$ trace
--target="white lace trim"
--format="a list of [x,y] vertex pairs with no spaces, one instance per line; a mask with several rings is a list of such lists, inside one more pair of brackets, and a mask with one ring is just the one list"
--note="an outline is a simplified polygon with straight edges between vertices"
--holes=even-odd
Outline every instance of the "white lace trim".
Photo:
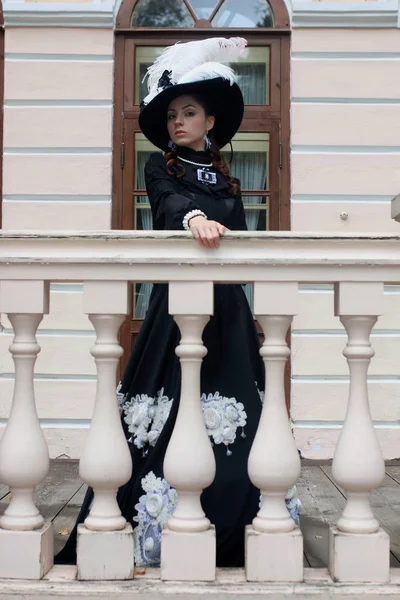
[[147,565],[158,566],[160,559],[162,530],[173,513],[177,503],[178,495],[176,490],[170,486],[164,478],[158,477],[151,471],[141,481],[142,488],[145,494],[140,497],[138,503],[134,506],[138,513],[133,519],[138,524],[134,530],[134,547],[135,565],[140,566]]

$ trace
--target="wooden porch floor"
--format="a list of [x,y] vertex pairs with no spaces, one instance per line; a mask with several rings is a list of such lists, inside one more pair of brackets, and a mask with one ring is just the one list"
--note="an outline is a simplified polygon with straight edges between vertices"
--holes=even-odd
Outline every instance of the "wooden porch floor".
[[[304,538],[304,566],[316,568],[326,567],[328,563],[328,525],[336,522],[345,504],[345,496],[342,490],[332,481],[331,466],[324,464],[319,465],[305,461],[302,466],[302,473],[297,485],[299,496],[302,502],[301,527]],[[61,549],[74,523],[84,496],[86,487],[79,478],[77,461],[61,460],[51,462],[50,474],[37,490],[37,504],[45,519],[53,521],[55,534],[55,553]],[[371,501],[376,515],[384,529],[391,535],[391,567],[400,567],[400,464],[386,466],[386,475],[382,487],[373,493]],[[0,484],[0,515],[4,512],[10,499],[7,487]]]

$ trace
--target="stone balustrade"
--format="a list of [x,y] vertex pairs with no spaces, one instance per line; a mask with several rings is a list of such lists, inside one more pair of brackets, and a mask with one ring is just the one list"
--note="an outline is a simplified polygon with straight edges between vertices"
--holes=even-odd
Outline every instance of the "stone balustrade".
[[202,331],[213,311],[213,283],[249,282],[254,284],[254,313],[266,337],[260,352],[266,367],[265,399],[259,426],[249,458],[248,468],[251,481],[260,489],[263,501],[258,514],[246,532],[246,574],[248,581],[294,582],[303,580],[303,537],[285,509],[285,494],[300,476],[300,462],[285,404],[284,370],[290,351],[285,338],[298,307],[298,286],[302,283],[335,283],[335,313],[343,324],[349,338],[343,352],[349,365],[350,388],[346,418],[335,452],[332,471],[335,481],[346,490],[347,503],[336,527],[331,526],[329,569],[335,582],[386,582],[389,578],[389,538],[373,515],[368,495],[384,478],[384,461],[373,427],[368,403],[367,370],[374,352],[370,342],[371,330],[382,311],[383,285],[400,281],[400,237],[389,235],[330,235],[278,233],[228,233],[218,250],[201,249],[187,233],[160,232],[54,233],[22,233],[0,232],[0,312],[8,314],[15,336],[10,349],[15,365],[15,388],[9,420],[0,443],[0,480],[9,486],[13,497],[0,521],[0,578],[40,579],[51,569],[53,560],[53,533],[51,524],[45,523],[34,503],[34,488],[45,478],[49,467],[49,454],[37,417],[33,385],[34,364],[40,349],[35,334],[43,315],[49,311],[49,282],[83,282],[83,309],[93,324],[97,335],[92,352],[97,368],[97,389],[93,418],[80,463],[81,478],[95,490],[90,513],[78,533],[78,579],[129,579],[133,577],[132,527],[122,517],[116,501],[117,488],[129,479],[132,465],[120,422],[115,393],[116,367],[122,351],[118,343],[118,330],[128,310],[128,282],[165,282],[169,284],[169,309],[182,333],[177,352],[182,364],[182,394],[177,420],[164,463],[166,479],[179,491],[176,510],[163,533],[161,578],[167,580],[212,581],[215,577],[215,531],[200,504],[201,491],[211,483],[215,474],[214,457],[204,425],[200,403],[200,364],[207,351],[202,342]]

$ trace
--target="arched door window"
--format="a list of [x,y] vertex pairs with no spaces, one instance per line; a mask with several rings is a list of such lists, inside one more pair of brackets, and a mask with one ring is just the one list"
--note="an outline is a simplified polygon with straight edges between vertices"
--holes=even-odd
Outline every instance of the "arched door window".
[[[117,18],[116,47],[114,144],[113,229],[150,229],[152,225],[150,208],[144,187],[143,167],[150,153],[156,150],[144,137],[138,126],[140,103],[148,91],[143,79],[147,69],[167,45],[214,36],[218,37],[243,36],[248,40],[248,52],[246,57],[231,65],[235,69],[245,102],[245,114],[240,130],[233,140],[234,154],[230,166],[231,172],[241,180],[242,192],[248,228],[257,231],[289,229],[289,46],[290,40],[289,19],[283,0],[138,0],[124,0]],[[134,287],[132,317],[122,342],[127,348],[131,346],[147,307],[150,285],[137,283]]]

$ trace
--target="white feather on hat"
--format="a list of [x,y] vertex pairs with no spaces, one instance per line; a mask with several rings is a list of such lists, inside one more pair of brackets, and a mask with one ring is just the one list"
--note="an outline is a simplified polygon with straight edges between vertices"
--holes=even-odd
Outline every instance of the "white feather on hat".
[[246,50],[247,40],[239,37],[225,38],[218,37],[184,43],[180,43],[167,47],[163,52],[148,69],[144,79],[148,76],[148,88],[149,94],[142,100],[145,106],[166,87],[160,81],[167,70],[170,85],[174,85],[222,77],[232,84],[236,81],[234,71],[229,67],[220,63],[221,61],[230,62],[244,55]]

